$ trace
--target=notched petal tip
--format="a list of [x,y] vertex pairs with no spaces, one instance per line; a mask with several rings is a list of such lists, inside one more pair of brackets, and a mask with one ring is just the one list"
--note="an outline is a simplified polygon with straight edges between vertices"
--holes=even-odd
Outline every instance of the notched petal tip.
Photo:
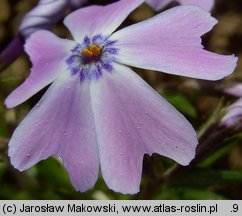
[[140,183],[138,184],[134,184],[130,186],[128,184],[122,185],[122,184],[118,182],[112,181],[105,179],[105,176],[103,176],[103,178],[105,181],[108,188],[113,191],[117,193],[120,193],[126,195],[131,195],[136,194],[140,192]]
[[81,186],[79,182],[76,183],[71,179],[72,184],[76,192],[81,192],[82,193],[87,191],[91,189],[95,186],[96,182],[93,183],[85,187],[82,186],[82,184]]
[[[99,34],[103,35],[108,36],[125,20],[128,15],[140,5],[145,1],[143,0],[121,0],[104,6],[100,5],[89,6],[75,11],[75,12],[69,14],[64,20],[64,25],[68,28],[75,40],[81,42],[85,36],[93,36]],[[90,21],[89,17],[93,17]],[[81,28],[78,27],[81,26]]]
[[93,102],[93,108],[98,139],[100,162],[103,177],[108,187],[113,190],[125,194],[133,194],[138,193],[142,174],[142,167],[144,154],[148,154],[157,153],[161,155],[172,159],[183,165],[188,165],[195,156],[195,150],[198,143],[197,135],[191,124],[173,107],[129,68],[120,64],[113,63],[114,73],[106,75],[105,79],[101,79],[97,85],[93,85],[91,91]]
[[[215,80],[220,80],[234,73],[237,67],[238,59],[234,54],[230,55],[221,55],[217,54],[220,59],[220,60],[217,61],[217,66],[218,70],[216,75],[216,73],[214,73],[214,76],[212,76],[208,74],[208,80],[212,80],[217,81]],[[213,64],[216,66],[216,63]]]
[[122,188],[123,189],[112,188],[109,186],[108,185],[109,189],[110,189],[115,192],[117,193],[117,192],[122,194],[125,195],[132,195],[136,194],[140,192],[140,188],[128,189],[126,190]]
[[190,77],[193,78],[209,80],[219,80],[231,74],[234,70],[236,66],[237,58],[233,55],[229,56],[216,54],[203,49],[201,42],[201,36],[211,30],[217,22],[217,20],[211,16],[211,14],[204,10],[194,6],[179,6],[168,10],[152,18],[125,28],[118,31],[111,36],[111,40],[118,40],[116,46],[119,50],[119,54],[116,58],[117,62],[135,67],[164,72],[166,73]]
[[80,167],[83,167],[81,168],[86,170],[85,171],[83,170],[78,170],[78,168],[74,168],[73,166],[78,166],[76,161],[73,161],[73,164],[69,164],[71,163],[67,161],[69,160],[62,157],[64,156],[61,156],[61,157],[63,161],[63,165],[65,168],[68,174],[70,180],[75,190],[81,192],[85,192],[88,190],[92,189],[95,185],[97,181],[98,177],[98,168],[95,172],[90,166],[89,168],[90,164],[87,163],[87,165],[84,169],[83,165],[79,164]]
[[22,103],[31,97],[45,87],[50,84],[60,76],[64,72],[66,68],[66,64],[64,60],[68,55],[70,50],[73,46],[74,42],[67,40],[61,39],[56,36],[52,33],[46,30],[42,30],[32,34],[25,44],[25,50],[29,56],[31,60],[32,64],[31,72],[25,81],[6,98],[5,104],[8,108],[12,108]]

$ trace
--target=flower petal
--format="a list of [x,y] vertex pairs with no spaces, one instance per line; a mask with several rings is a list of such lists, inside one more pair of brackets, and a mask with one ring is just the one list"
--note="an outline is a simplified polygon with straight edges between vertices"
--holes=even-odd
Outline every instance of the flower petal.
[[[183,5],[192,5],[197,6],[205,10],[210,11],[214,5],[214,0],[178,0],[176,1]],[[149,5],[155,10],[160,10],[164,7],[170,3],[174,1],[175,0],[146,0]]]
[[7,45],[5,49],[1,50],[0,55],[0,72],[1,72],[5,69],[11,64],[20,56],[23,51],[23,49],[22,38],[18,35]]
[[43,30],[44,31],[39,31],[31,35],[31,36],[27,41],[25,48],[31,59],[33,66],[31,70],[30,76],[25,80],[25,82],[9,95],[5,101],[6,106],[9,108],[15,107],[28,99],[36,93],[55,80],[57,76],[66,70],[65,59],[67,56],[69,51],[73,46],[73,42],[59,38],[50,32]]
[[207,11],[210,11],[213,7],[215,3],[215,0],[177,0],[180,4],[185,5],[192,5],[197,6]]
[[57,22],[64,14],[64,12],[69,4],[69,0],[60,0],[56,1],[50,0],[40,0],[36,6],[29,12],[27,13],[23,19],[19,28],[19,31],[24,38],[27,39],[32,33],[42,29],[49,29],[54,26]]
[[240,83],[238,84],[237,84],[229,88],[225,89],[225,92],[228,94],[232,95],[236,97],[242,97],[242,84]]
[[205,11],[196,7],[190,6],[179,6],[166,11],[150,19],[123,29],[113,34],[110,38],[112,40],[117,40],[116,47],[119,51],[116,57],[117,61],[125,64],[137,67],[154,70],[161,71],[168,73],[196,78],[211,80],[215,80],[220,79],[232,73],[236,66],[237,58],[233,56],[228,56],[220,55],[204,50],[201,44],[201,40],[200,36],[207,32],[218,22]]
[[82,42],[85,36],[93,37],[93,36],[101,34],[104,36],[109,36],[125,19],[129,14],[141,4],[145,0],[123,0],[104,6],[92,6],[77,10],[69,15],[65,18],[64,23],[70,31],[76,41]]
[[236,123],[238,123],[239,119],[241,122],[242,118],[242,98],[241,98],[238,100],[230,106],[228,108],[224,117],[222,118],[221,123],[223,125],[227,127],[229,127]]
[[54,82],[40,101],[20,124],[14,132],[9,144],[9,155],[13,166],[17,169],[21,171],[29,168],[41,160],[45,159],[52,155],[59,156],[63,159],[64,165],[67,169],[72,182],[76,190],[84,191],[92,187],[97,180],[99,167],[98,153],[94,125],[93,116],[91,111],[90,100],[89,85],[84,83],[80,85],[79,79],[71,77],[67,76],[60,77]]
[[113,64],[114,69],[112,74],[106,72],[102,78],[91,87],[91,95],[95,122],[98,140],[100,162],[103,176],[109,188],[122,193],[134,193],[138,192],[141,178],[143,155],[146,153],[151,154],[155,152],[171,158],[184,165],[187,165],[194,158],[197,141],[196,133],[188,121],[173,107],[169,104],[156,92],[128,67],[117,64]]

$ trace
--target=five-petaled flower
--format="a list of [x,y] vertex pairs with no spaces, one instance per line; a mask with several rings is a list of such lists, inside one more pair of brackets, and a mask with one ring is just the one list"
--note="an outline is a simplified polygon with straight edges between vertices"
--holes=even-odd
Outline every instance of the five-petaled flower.
[[192,5],[197,6],[205,10],[210,11],[214,5],[214,1],[216,0],[146,0],[147,2],[153,9],[158,11],[172,2],[177,2],[182,5]]
[[74,40],[61,39],[46,31],[40,31],[33,34],[27,42],[25,48],[33,63],[33,67],[30,75],[25,82],[12,93],[6,100],[7,107],[14,107],[26,100],[52,82],[52,84],[43,97],[16,129],[9,144],[9,155],[13,166],[21,171],[29,168],[41,160],[45,159],[52,155],[61,157],[76,190],[84,191],[92,187],[97,180],[100,165],[103,177],[109,188],[122,193],[135,193],[139,191],[142,169],[142,162],[144,154],[158,153],[171,158],[183,165],[187,165],[195,157],[195,149],[198,143],[196,133],[185,117],[169,104],[134,72],[126,65],[165,72],[167,73],[211,80],[217,80],[232,73],[236,66],[237,57],[231,56],[224,56],[212,53],[203,49],[200,36],[210,30],[218,22],[205,11],[192,6],[182,6],[171,9],[150,19],[114,32],[126,17],[144,1],[141,0],[122,0],[106,6],[91,6],[76,11],[65,18],[64,23],[73,35]]

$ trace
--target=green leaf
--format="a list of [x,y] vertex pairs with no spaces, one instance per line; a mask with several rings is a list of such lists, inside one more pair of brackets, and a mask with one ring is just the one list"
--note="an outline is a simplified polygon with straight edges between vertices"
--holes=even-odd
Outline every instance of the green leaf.
[[231,151],[235,146],[235,144],[233,143],[231,144],[229,144],[220,149],[219,149],[213,154],[204,160],[198,165],[201,167],[208,167],[210,166],[218,160],[222,158],[225,155]]
[[196,118],[197,116],[197,112],[195,108],[192,103],[191,103],[187,97],[180,93],[176,92],[164,92],[162,95],[174,106],[181,112],[193,118]]
[[223,196],[222,196],[210,191],[202,190],[186,189],[188,190],[184,190],[182,196],[181,194],[181,199],[190,200],[220,200],[227,199]]
[[41,162],[37,164],[38,175],[45,179],[49,186],[51,186],[56,187],[57,185],[66,186],[72,187],[68,176],[67,173],[62,165],[54,158],[49,158],[46,160]]
[[218,119],[220,119],[222,113],[223,113],[224,110],[223,97],[218,104],[216,108],[212,113],[212,114],[209,118],[200,128],[198,132],[198,137],[201,137],[211,125],[218,121]]
[[169,182],[168,185],[175,187],[199,188],[219,184],[227,184],[242,183],[242,170],[240,171],[231,171],[227,170],[223,171],[219,170],[197,169],[199,170],[194,170],[191,172],[186,172],[178,176],[174,179]]

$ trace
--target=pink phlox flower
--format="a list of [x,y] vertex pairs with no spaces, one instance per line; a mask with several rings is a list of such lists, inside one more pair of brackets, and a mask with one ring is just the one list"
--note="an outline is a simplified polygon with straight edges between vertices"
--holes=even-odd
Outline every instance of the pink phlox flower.
[[152,70],[161,71],[166,73],[210,80],[217,80],[232,73],[236,66],[237,58],[233,56],[225,56],[206,51],[201,44],[201,36],[210,30],[218,22],[202,9],[191,6],[182,6],[171,9],[152,18],[114,32],[127,16],[144,1],[140,0],[122,0],[106,6],[92,6],[84,8],[72,13],[65,18],[64,23],[72,34],[74,40],[61,39],[48,31],[39,31],[31,35],[26,44],[25,49],[31,59],[33,66],[29,77],[4,101],[9,109],[22,103],[49,84],[51,85],[42,98],[15,130],[9,144],[9,155],[13,166],[20,171],[26,170],[38,162],[52,156],[61,157],[76,190],[85,191],[93,186],[97,180],[100,165],[103,177],[108,187],[117,192],[133,194],[139,192],[142,170],[143,155],[157,153],[174,160],[183,165],[188,165],[195,155],[195,150],[198,142],[195,130],[182,114],[181,114],[126,65]]
[[237,97],[239,97],[240,98],[236,101],[231,105],[230,105],[226,111],[226,113],[222,119],[221,121],[222,125],[227,126],[227,127],[231,126],[239,121],[241,121],[242,119],[242,84],[240,83],[235,84],[235,85],[225,89],[224,92],[230,95]]
[[213,7],[215,3],[215,0],[146,0],[146,1],[154,10],[158,11],[172,2],[177,2],[182,5],[192,5],[197,6],[205,10],[210,11]]

